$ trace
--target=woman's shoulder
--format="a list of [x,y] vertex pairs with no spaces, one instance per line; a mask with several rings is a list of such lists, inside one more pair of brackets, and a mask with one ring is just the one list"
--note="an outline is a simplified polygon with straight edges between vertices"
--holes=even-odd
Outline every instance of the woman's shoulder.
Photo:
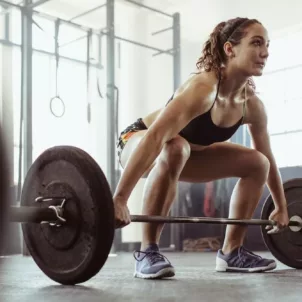
[[247,90],[246,111],[247,114],[246,119],[248,123],[252,123],[259,120],[260,119],[266,119],[266,110],[265,105],[261,97],[252,87],[248,87]]
[[178,88],[174,95],[175,96],[176,96],[182,93],[187,90],[190,90],[195,92],[195,94],[199,94],[205,92],[209,93],[210,94],[215,91],[217,90],[218,84],[218,80],[214,73],[210,72],[200,71],[196,71],[198,72],[192,72],[185,82]]
[[211,72],[201,71],[194,71],[196,72],[192,72],[191,75],[190,79],[195,82],[195,84],[207,85],[208,86],[213,87],[217,85],[218,83],[218,79],[215,73],[216,72],[210,71]]
[[174,91],[173,98],[174,98],[182,93],[187,90],[194,90],[197,94],[200,90],[203,91],[205,87],[207,91],[216,90],[217,86],[218,80],[212,72],[198,71],[198,70],[194,72],[191,72],[189,76],[178,88],[175,92]]
[[255,110],[263,110],[265,109],[263,100],[262,99],[259,93],[257,93],[255,89],[249,85],[247,87],[247,106],[254,111]]

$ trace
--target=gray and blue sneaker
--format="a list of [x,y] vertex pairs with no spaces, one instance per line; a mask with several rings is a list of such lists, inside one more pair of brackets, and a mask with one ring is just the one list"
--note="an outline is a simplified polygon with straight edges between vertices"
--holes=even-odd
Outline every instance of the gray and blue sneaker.
[[221,250],[218,251],[216,259],[216,271],[221,272],[262,272],[272,270],[276,268],[276,264],[275,260],[262,258],[261,256],[255,254],[250,251],[248,251],[245,247],[241,246],[242,247],[237,248],[227,255],[223,254]]
[[172,277],[176,274],[174,268],[166,257],[159,253],[159,249],[157,244],[151,244],[143,251],[135,251],[133,255],[136,260],[135,264],[135,268],[134,277],[138,278],[149,279],[159,279],[168,277]]

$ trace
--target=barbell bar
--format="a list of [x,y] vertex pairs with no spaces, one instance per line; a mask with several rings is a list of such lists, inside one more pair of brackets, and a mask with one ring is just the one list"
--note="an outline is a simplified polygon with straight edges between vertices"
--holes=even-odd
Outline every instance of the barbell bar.
[[53,208],[47,208],[27,207],[11,206],[9,209],[9,221],[11,222],[32,223],[51,222],[57,221],[58,219],[56,212]]
[[[68,146],[57,146],[46,150],[34,161],[25,178],[21,196],[20,207],[10,207],[9,214],[9,220],[22,222],[22,229],[25,243],[34,261],[47,276],[58,283],[71,285],[85,282],[97,274],[106,262],[112,246],[115,229],[114,208],[111,191],[105,175],[99,166],[91,156],[79,148]],[[259,225],[265,244],[274,256],[285,265],[295,268],[302,268],[302,256],[300,250],[302,243],[302,179],[293,179],[283,183],[290,220],[289,227],[279,234],[268,235],[264,227],[268,225],[275,226],[276,222],[268,219],[275,207],[271,195],[265,200],[262,210],[260,219],[238,219],[203,217],[169,217],[138,215],[131,215],[131,222],[187,223],[233,224],[244,225]]]
[[[274,220],[254,219],[241,219],[219,218],[195,217],[187,217],[183,216],[175,217],[170,217],[141,215],[130,215],[131,219],[131,222],[143,222],[174,223],[186,223],[219,224],[242,225],[261,225],[268,226],[266,225],[276,226],[277,224]],[[293,226],[302,227],[302,222],[296,221],[290,221],[288,226]]]
[[[174,217],[168,216],[133,215],[132,215],[130,215],[131,222],[152,223],[191,223],[214,224],[246,225],[251,225],[276,226],[277,224],[274,220],[255,219],[241,219],[219,218],[195,217],[178,216]],[[57,217],[60,209],[59,207],[44,208],[30,207],[21,207],[11,206],[10,209],[10,221],[13,222],[34,223],[49,222],[49,223],[54,222],[61,224],[65,221],[59,219],[64,218],[64,215]],[[288,227],[302,227],[302,222],[293,220],[288,223]],[[61,199],[65,199],[62,196]]]

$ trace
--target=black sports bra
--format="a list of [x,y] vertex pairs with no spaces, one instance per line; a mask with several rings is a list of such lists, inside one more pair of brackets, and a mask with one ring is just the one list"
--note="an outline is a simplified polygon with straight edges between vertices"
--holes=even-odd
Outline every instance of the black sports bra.
[[[210,109],[206,112],[198,116],[191,121],[180,131],[179,135],[185,138],[189,142],[193,144],[201,145],[205,146],[213,144],[213,143],[225,141],[231,138],[233,135],[242,124],[245,112],[246,96],[246,89],[245,92],[245,100],[243,106],[243,115],[237,123],[232,126],[228,127],[220,127],[214,124],[211,117],[211,111],[214,105],[218,95],[220,80],[218,81],[218,87],[215,99]],[[173,95],[167,104],[173,99]]]

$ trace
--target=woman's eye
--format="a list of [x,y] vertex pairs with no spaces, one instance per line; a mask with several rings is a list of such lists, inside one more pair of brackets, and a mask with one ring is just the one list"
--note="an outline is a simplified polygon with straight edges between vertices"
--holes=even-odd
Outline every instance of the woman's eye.
[[261,44],[261,42],[259,41],[254,41],[253,44],[257,46],[260,46]]

